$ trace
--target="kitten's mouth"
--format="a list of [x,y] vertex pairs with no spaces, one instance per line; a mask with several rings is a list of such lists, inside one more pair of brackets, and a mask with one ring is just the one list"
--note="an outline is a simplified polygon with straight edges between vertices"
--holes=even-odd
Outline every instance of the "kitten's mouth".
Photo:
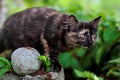
[[84,48],[88,48],[88,46],[81,46]]
[[93,45],[84,45],[81,47],[88,48],[89,48]]
[[90,48],[87,46],[81,45],[82,48]]
[[83,44],[85,45],[81,44],[81,47],[88,48],[89,48],[93,45],[91,44],[92,45]]
[[69,48],[74,48],[79,47],[81,46],[77,44],[71,45],[69,43]]

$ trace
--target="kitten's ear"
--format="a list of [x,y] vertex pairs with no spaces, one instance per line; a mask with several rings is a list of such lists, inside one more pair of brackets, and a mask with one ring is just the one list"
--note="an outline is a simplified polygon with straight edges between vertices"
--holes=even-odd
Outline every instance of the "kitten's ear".
[[[70,15],[67,19],[66,17],[66,21],[63,21],[64,29],[66,30],[70,30],[70,26],[71,24],[75,24],[79,22],[78,21],[77,19],[74,15]],[[72,25],[72,27],[73,27],[73,26]]]
[[73,15],[70,15],[69,18],[70,21],[75,23],[79,23],[78,22],[77,18]]
[[63,22],[63,26],[65,27],[62,27],[66,30],[68,30],[70,22],[65,22],[67,21]]
[[91,21],[90,24],[91,24],[93,28],[97,29],[98,24],[100,21],[101,16],[100,16],[96,18]]

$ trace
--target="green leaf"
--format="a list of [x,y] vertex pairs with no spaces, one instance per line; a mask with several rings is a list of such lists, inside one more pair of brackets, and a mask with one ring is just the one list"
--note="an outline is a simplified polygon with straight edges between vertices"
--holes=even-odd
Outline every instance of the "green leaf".
[[120,58],[116,58],[118,59],[114,59],[107,62],[109,63],[120,64]]
[[47,58],[45,65],[46,65],[46,70],[48,73],[51,69],[51,65],[50,67],[51,63],[50,60]]
[[72,68],[75,69],[73,68],[82,69],[77,60],[73,57],[72,56],[70,61],[71,63],[71,68]]
[[111,68],[113,65],[114,64],[107,64],[109,63],[105,64],[102,68],[102,71],[104,71]]
[[0,77],[6,72],[10,70],[11,69],[11,65],[10,61],[9,61],[4,57],[0,57]]
[[43,55],[44,56],[40,56],[38,57],[39,59],[40,60],[46,63],[47,57]]
[[107,27],[109,28],[105,28],[103,35],[103,36],[105,43],[109,43],[110,44],[111,43],[119,37],[120,37],[119,33],[120,34],[120,32],[117,32],[119,31],[115,30],[115,27]]
[[112,55],[111,53],[111,59],[115,59],[119,57],[120,57],[120,44],[118,44],[114,46],[111,51]]
[[7,66],[1,69],[0,70],[0,76],[1,78],[3,74],[4,75],[9,69],[9,66]]
[[78,54],[76,55],[80,57],[84,57],[84,56],[86,52],[86,49],[84,48],[77,48],[73,50],[74,51],[72,52]]
[[11,64],[9,60],[4,57],[0,57],[0,61],[1,65],[0,63],[1,67],[4,63],[4,65],[8,65],[9,68],[11,68]]
[[51,66],[51,63],[48,57],[43,55],[44,56],[39,56],[39,58],[38,56],[39,60],[43,61],[43,63],[44,63],[46,67],[46,71],[49,72],[51,69],[50,64]]
[[67,52],[63,52],[65,53],[60,54],[58,58],[59,60],[59,61],[64,68],[79,68],[80,67],[78,61],[72,56],[73,55]]
[[0,61],[0,68],[4,67],[5,65],[6,64]]
[[46,66],[46,72],[48,72],[52,69],[51,68],[50,66]]
[[95,74],[88,71],[83,71],[85,72],[79,71],[81,70],[74,69],[74,72],[77,77],[82,78],[86,78],[90,80],[100,80],[100,78],[95,75]]
[[104,53],[104,47],[105,49],[104,45],[102,45],[97,49],[96,53],[95,58],[96,63],[99,64],[101,60]]
[[117,77],[120,77],[120,72],[116,71],[113,71],[112,74],[113,75]]
[[47,65],[45,66],[50,66],[51,64],[50,60],[47,59],[45,64]]
[[59,60],[59,61],[64,68],[66,68],[70,67],[71,61],[70,63],[71,54],[67,52],[63,52],[65,53],[60,54],[58,58]]

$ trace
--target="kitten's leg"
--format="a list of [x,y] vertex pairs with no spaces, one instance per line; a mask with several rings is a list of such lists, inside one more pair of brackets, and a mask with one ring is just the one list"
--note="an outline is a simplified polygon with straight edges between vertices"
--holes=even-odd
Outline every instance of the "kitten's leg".
[[[50,56],[49,51],[50,50],[47,42],[45,38],[44,39],[44,34],[42,33],[40,37],[41,44],[43,45],[44,53],[45,57],[46,55],[49,60],[50,60]],[[41,67],[42,71],[45,71],[46,67],[44,62],[42,65],[42,69]]]
[[[41,44],[43,45],[45,54],[51,62],[51,71],[55,72],[59,72],[61,70],[61,66],[56,55],[57,53],[58,55],[58,51],[54,50],[55,49],[50,49],[48,43],[44,37],[43,32],[41,35]],[[50,54],[54,54],[55,56],[50,55]]]
[[62,68],[60,62],[59,64],[58,57],[56,56],[51,56],[51,58],[50,59],[52,64],[51,67],[52,71],[51,69],[52,72],[57,72],[61,71]]
[[44,48],[44,52],[47,57],[49,58],[50,56],[50,54],[49,51],[50,53],[49,49],[50,51],[49,46],[45,38],[44,39],[44,34],[42,33],[40,38],[41,42],[41,44],[42,44]]

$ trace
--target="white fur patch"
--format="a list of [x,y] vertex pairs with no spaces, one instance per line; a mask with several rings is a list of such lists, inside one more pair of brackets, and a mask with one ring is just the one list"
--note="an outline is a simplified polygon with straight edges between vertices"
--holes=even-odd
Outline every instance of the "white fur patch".
[[80,31],[79,35],[86,33],[84,32],[89,32],[89,29],[82,29],[84,30]]

